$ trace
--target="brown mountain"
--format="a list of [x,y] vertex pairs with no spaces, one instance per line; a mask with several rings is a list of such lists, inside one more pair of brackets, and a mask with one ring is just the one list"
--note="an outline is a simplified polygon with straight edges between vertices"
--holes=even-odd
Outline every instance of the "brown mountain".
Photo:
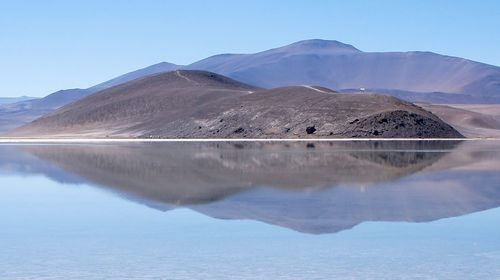
[[441,137],[462,137],[458,132],[431,113],[410,103],[391,97],[373,94],[339,94],[327,88],[308,86],[294,86],[266,90],[247,85],[217,74],[203,71],[190,71],[184,70],[160,74],[136,80],[104,90],[65,106],[52,113],[14,131],[10,136],[31,137],[124,137],[171,138],[274,138],[327,137],[399,137],[418,138]]

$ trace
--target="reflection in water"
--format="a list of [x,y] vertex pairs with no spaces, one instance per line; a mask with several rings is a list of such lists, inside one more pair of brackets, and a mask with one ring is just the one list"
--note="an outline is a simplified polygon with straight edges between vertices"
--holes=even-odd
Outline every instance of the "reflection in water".
[[162,210],[178,207],[186,207],[213,217],[225,219],[252,219],[309,233],[331,233],[350,228],[365,221],[407,221],[420,222],[461,215],[500,206],[500,146],[493,142],[415,142],[337,142],[301,143],[174,143],[74,145],[46,145],[0,146],[0,162],[2,170],[8,169],[23,173],[42,173],[55,180],[73,183],[84,182],[99,185],[125,197]]

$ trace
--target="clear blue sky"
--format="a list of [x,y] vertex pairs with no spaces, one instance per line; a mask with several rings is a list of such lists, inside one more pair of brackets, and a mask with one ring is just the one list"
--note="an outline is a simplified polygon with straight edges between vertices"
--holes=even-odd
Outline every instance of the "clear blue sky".
[[295,41],[314,38],[333,39],[351,44],[364,51],[396,51],[425,50],[466,58],[500,66],[500,1],[496,0],[365,0],[342,1],[328,0],[282,0],[184,0],[180,1],[158,0],[115,1],[111,0],[43,0],[1,0],[0,5],[0,96],[17,96],[22,95],[43,96],[62,88],[88,87],[127,72],[163,61],[185,64],[219,53],[244,53],[255,52],[287,44]]

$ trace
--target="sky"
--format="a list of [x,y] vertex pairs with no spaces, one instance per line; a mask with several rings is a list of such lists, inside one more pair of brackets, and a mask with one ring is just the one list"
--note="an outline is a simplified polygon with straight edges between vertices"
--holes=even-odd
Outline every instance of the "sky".
[[337,40],[350,44],[364,51],[429,51],[466,58],[494,65],[500,66],[500,0],[471,1],[467,0],[301,0],[210,0],[184,0],[180,1],[162,0],[43,0],[0,0],[0,97],[13,96],[45,96],[60,89],[77,88],[86,88],[128,72],[164,61],[179,64],[188,64],[212,55],[222,53],[252,53],[289,44],[296,41],[315,38]]

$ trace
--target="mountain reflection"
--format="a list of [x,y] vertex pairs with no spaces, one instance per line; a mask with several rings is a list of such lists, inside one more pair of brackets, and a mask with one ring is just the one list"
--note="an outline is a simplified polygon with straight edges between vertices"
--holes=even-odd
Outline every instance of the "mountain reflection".
[[235,143],[231,142],[122,144],[1,146],[0,167],[14,169],[21,173],[41,173],[55,180],[72,183],[83,182],[101,186],[122,196],[162,210],[178,207],[186,207],[216,218],[227,219],[252,219],[309,233],[332,233],[347,229],[366,221],[406,221],[421,222],[456,216],[500,206],[500,145],[493,143],[408,141],[404,142],[325,142],[309,143],[289,142],[259,143],[247,142]]

